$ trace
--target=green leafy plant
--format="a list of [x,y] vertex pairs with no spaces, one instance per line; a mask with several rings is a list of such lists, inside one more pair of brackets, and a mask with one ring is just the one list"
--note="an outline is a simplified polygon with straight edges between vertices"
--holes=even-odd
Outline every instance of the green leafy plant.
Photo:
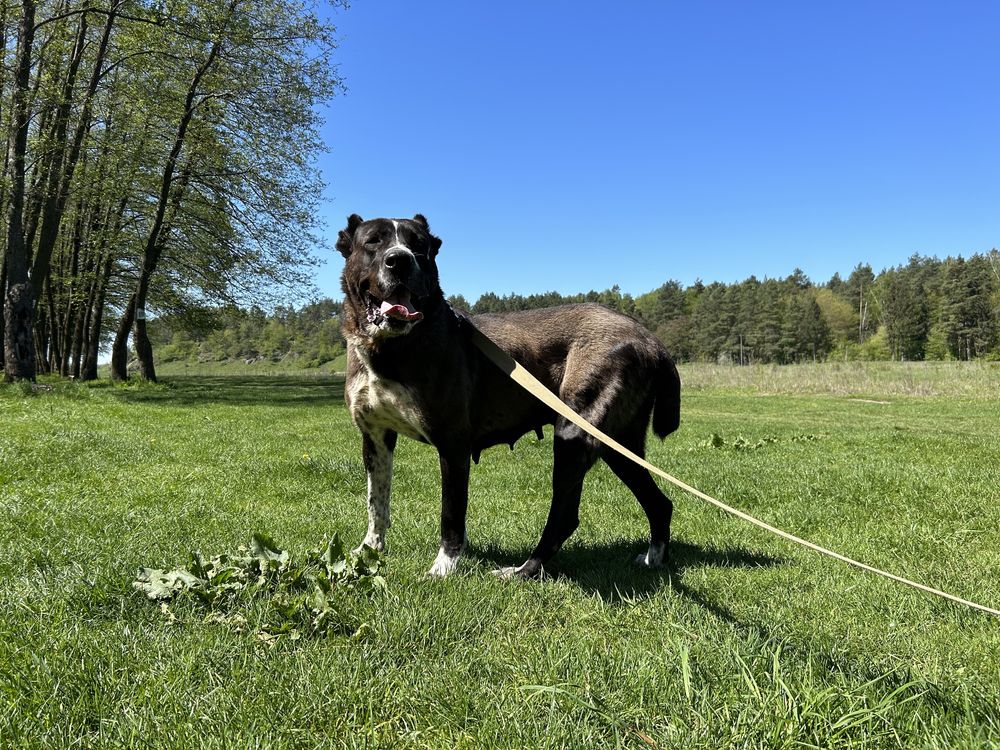
[[[757,450],[772,444],[780,442],[780,438],[773,436],[765,436],[756,440],[752,440],[741,435],[729,440],[725,439],[721,434],[712,432],[706,440],[699,441],[695,448],[688,449],[692,451],[704,448],[723,449],[727,448],[737,451]],[[814,434],[794,435],[786,440],[790,442],[799,442],[819,440],[821,436]]]
[[235,553],[206,558],[199,552],[193,552],[186,567],[170,570],[141,568],[132,586],[150,599],[160,601],[162,609],[174,623],[177,618],[169,608],[169,602],[187,598],[210,610],[205,621],[227,624],[242,630],[247,621],[243,615],[226,613],[262,601],[265,606],[259,632],[266,641],[286,634],[296,639],[304,635],[358,632],[365,626],[355,622],[338,600],[338,593],[356,592],[370,595],[386,588],[378,552],[366,546],[357,552],[347,552],[336,534],[320,548],[308,551],[302,561],[297,561],[267,536],[255,533],[249,546],[240,546]]

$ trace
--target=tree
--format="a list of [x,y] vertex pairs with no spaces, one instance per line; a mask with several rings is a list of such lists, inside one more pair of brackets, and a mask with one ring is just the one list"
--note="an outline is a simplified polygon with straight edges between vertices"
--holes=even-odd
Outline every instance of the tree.
[[824,358],[829,350],[830,342],[829,330],[823,318],[821,310],[814,296],[807,290],[800,287],[800,291],[793,293],[786,298],[781,331],[780,350],[780,363],[791,363]]
[[751,331],[751,336],[758,361],[765,363],[776,363],[782,361],[781,341],[784,298],[784,289],[781,283],[773,279],[765,279],[757,292],[758,303],[756,309],[754,321]]
[[757,360],[757,342],[754,335],[755,329],[754,323],[758,313],[760,282],[753,276],[731,289],[734,299],[735,313],[733,327],[730,337],[731,346],[734,358],[739,364],[750,364]]
[[997,321],[992,302],[993,293],[992,270],[989,259],[978,256],[966,261],[961,258],[946,260],[941,269],[941,289],[936,321],[932,329],[933,353],[935,357],[946,358],[970,359],[984,356],[995,345],[997,334]]
[[468,311],[472,309],[472,307],[463,295],[460,294],[456,295],[450,295],[448,298],[448,303],[455,309],[463,311]]
[[141,378],[156,381],[152,350],[146,328],[146,306],[150,283],[163,250],[162,237],[168,208],[173,204],[175,214],[182,201],[190,179],[190,171],[183,171],[175,184],[181,151],[197,107],[203,102],[202,82],[219,56],[239,0],[231,0],[212,39],[207,53],[196,69],[187,90],[175,137],[162,172],[158,197],[142,255],[137,286],[120,325],[112,361],[112,376],[117,379],[127,379],[127,374],[123,353],[123,331],[128,331],[134,321],[134,337]]
[[710,361],[731,361],[732,355],[730,337],[732,331],[736,313],[734,297],[729,293],[726,285],[715,282],[706,287],[699,297],[698,302],[692,313],[692,325],[694,329],[694,350],[698,358]]
[[656,328],[655,333],[662,342],[675,361],[683,362],[692,360],[696,358],[696,352],[694,348],[694,335],[692,321],[690,315],[681,315],[669,319]]
[[19,23],[12,97],[10,135],[8,146],[11,188],[7,213],[7,227],[5,252],[6,292],[4,299],[4,351],[5,379],[9,381],[36,380],[36,368],[33,329],[35,299],[28,275],[28,248],[24,234],[24,209],[25,177],[29,115],[29,89],[31,62],[35,27],[35,3],[31,0],[22,0],[22,16]]
[[842,296],[829,287],[815,290],[814,298],[821,311],[823,319],[830,332],[833,343],[842,348],[855,341],[858,335],[858,314],[852,305]]
[[304,295],[318,242],[314,232],[320,184],[312,159],[320,146],[315,101],[330,97],[340,85],[331,61],[334,29],[318,19],[311,0],[229,0],[224,4],[202,0],[163,4],[136,0],[41,0],[20,3],[18,50],[9,55],[10,1],[0,4],[4,56],[0,56],[0,125],[8,143],[0,189],[0,211],[5,217],[0,268],[4,336],[19,356],[2,360],[24,370],[28,348],[37,342],[35,365],[27,370],[96,377],[96,355],[110,318],[122,316],[115,372],[124,378],[128,336],[134,333],[142,376],[156,378],[142,312],[161,313],[186,306],[263,300],[279,287]]
[[875,328],[874,316],[871,311],[872,289],[875,279],[874,274],[870,265],[858,263],[854,268],[845,285],[841,290],[854,307],[858,315],[858,343],[863,344],[868,335],[874,332]]
[[929,327],[927,304],[917,279],[907,275],[902,269],[896,269],[882,275],[879,282],[883,324],[892,358],[903,360],[922,360]]
[[846,298],[850,297],[848,285],[842,278],[839,272],[835,272],[831,279],[823,286],[838,297]]
[[654,330],[666,322],[685,314],[685,300],[684,289],[678,281],[670,280],[665,283],[655,290],[639,296],[635,300],[635,312],[638,318],[648,327]]

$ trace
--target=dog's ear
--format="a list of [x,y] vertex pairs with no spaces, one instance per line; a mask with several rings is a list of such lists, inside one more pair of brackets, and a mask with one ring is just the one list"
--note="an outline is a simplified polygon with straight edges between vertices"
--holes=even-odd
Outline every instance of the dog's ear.
[[414,215],[412,220],[417,224],[421,226],[424,230],[428,232],[429,238],[429,254],[432,259],[436,256],[442,244],[442,240],[430,233],[429,224],[425,216],[419,213]]
[[357,214],[353,214],[348,217],[348,223],[346,229],[339,231],[335,247],[345,258],[349,257],[351,253],[354,234],[358,227],[365,221]]
[[429,244],[429,254],[432,259],[435,258],[442,244],[442,240],[436,236],[431,234]]

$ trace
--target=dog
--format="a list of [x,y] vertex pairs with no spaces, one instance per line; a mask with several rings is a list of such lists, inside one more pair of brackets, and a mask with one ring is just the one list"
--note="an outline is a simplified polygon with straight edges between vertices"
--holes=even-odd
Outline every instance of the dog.
[[440,289],[436,258],[443,241],[431,233],[427,218],[364,220],[354,213],[339,233],[335,248],[343,255],[343,328],[348,350],[345,398],[351,418],[362,434],[362,454],[367,476],[368,530],[362,544],[383,551],[390,522],[390,497],[394,448],[399,434],[434,446],[439,454],[442,488],[439,550],[428,575],[442,577],[454,572],[465,546],[470,465],[486,447],[513,443],[530,431],[542,436],[543,425],[555,424],[551,508],[538,545],[522,565],[497,571],[506,576],[536,578],[577,527],[584,475],[602,458],[635,496],[650,521],[649,548],[635,560],[643,567],[659,567],[667,561],[672,505],[646,470],[615,453],[526,393],[483,355],[470,340],[471,326],[476,326],[583,417],[639,455],[643,455],[649,424],[661,440],[679,427],[680,381],[675,365],[658,339],[633,319],[595,304],[579,304],[505,314],[469,315],[451,308]]

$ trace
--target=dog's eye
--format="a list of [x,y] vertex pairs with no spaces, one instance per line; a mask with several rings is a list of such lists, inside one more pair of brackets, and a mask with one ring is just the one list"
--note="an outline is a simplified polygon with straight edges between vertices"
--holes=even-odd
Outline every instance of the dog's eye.
[[378,235],[372,235],[367,238],[364,243],[367,246],[374,246],[379,244],[382,238]]

